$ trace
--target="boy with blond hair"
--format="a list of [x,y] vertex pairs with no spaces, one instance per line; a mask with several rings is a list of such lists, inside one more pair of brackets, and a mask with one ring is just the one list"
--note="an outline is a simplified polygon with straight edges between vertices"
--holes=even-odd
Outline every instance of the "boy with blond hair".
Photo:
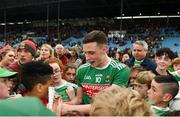
[[151,83],[155,75],[150,71],[143,71],[138,73],[136,78],[133,84],[132,85],[134,90],[138,91],[143,98],[146,99],[147,99],[147,92],[150,88],[151,87]]
[[[126,88],[118,87],[111,87],[111,88],[103,90],[103,91],[99,93],[95,96],[93,98],[90,111],[90,115],[93,116],[149,116],[152,114],[149,106],[139,94],[139,93],[134,90]],[[113,96],[113,100],[112,98]]]

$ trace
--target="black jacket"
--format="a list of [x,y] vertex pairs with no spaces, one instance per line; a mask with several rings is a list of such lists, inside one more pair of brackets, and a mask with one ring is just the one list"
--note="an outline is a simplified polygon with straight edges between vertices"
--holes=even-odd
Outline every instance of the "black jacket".
[[[154,71],[155,70],[157,66],[155,62],[149,58],[145,57],[144,61],[141,63],[141,66],[147,70]],[[126,61],[125,60],[125,64],[129,66],[130,67],[134,66],[134,64],[135,58],[133,57],[131,58]]]

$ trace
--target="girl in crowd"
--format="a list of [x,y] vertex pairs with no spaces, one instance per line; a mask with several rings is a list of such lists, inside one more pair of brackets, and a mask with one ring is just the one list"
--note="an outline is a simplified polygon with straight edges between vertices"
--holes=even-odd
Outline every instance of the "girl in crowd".
[[40,60],[44,61],[52,57],[54,57],[54,51],[52,47],[48,44],[43,44],[40,49],[40,56],[36,59],[38,60]]
[[65,67],[63,74],[63,78],[67,81],[72,83],[76,83],[77,82],[76,79],[76,69],[77,69],[75,65],[76,64],[71,63],[69,65],[68,63]]
[[62,79],[62,75],[64,67],[62,63],[63,62],[60,62],[57,58],[53,57],[54,58],[51,58],[45,61],[46,62],[53,68],[54,75],[53,76],[53,86],[56,93],[61,96],[62,100],[65,101],[69,101],[74,98],[76,93],[77,85],[71,83],[66,81],[67,80]]
[[120,51],[116,51],[118,52],[115,52],[114,59],[120,61],[122,60],[122,53]]
[[129,55],[130,54],[124,53],[122,56],[122,61],[123,63],[130,58]]
[[8,69],[8,66],[12,63],[14,62],[15,58],[15,51],[11,48],[4,48],[0,53],[0,67],[3,68]]

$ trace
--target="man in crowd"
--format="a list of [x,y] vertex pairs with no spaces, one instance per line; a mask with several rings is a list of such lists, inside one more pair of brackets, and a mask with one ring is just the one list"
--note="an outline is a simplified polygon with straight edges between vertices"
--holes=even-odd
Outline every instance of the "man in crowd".
[[[18,57],[18,61],[16,61],[11,64],[10,64],[8,69],[11,71],[15,71],[19,73],[22,71],[22,66],[26,63],[30,62],[34,60],[36,56],[36,53],[37,49],[35,43],[29,40],[25,40],[21,42],[19,46],[17,51]],[[25,90],[24,86],[20,83],[19,85],[18,83],[18,86],[16,90],[17,93],[23,93]]]
[[147,70],[151,70],[152,71],[156,69],[156,65],[154,61],[153,61],[149,58],[147,56],[148,50],[148,46],[146,42],[144,41],[136,41],[133,45],[133,57],[131,58],[126,61],[125,60],[125,64],[126,64],[130,67],[138,65],[140,65]]
[[57,44],[55,48],[55,52],[57,53],[55,53],[57,58],[64,64],[62,65],[66,65],[68,62],[68,57],[65,55],[67,54],[65,48],[64,49],[63,45],[59,44]]
[[37,49],[35,43],[29,40],[25,40],[21,42],[19,46],[17,51],[18,57],[18,61],[16,61],[9,65],[9,70],[16,71],[16,72],[20,72],[22,68],[22,65],[28,62],[29,62],[33,61],[36,56],[36,53]]

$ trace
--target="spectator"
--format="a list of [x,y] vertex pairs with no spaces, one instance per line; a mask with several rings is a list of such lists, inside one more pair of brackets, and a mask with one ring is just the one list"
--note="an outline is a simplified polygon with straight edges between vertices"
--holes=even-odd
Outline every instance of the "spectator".
[[73,46],[70,51],[70,55],[68,63],[69,61],[69,63],[73,63],[77,66],[75,67],[79,67],[81,65],[82,61],[79,56],[80,54],[81,48],[78,47],[80,46]]
[[169,76],[165,76],[161,75],[159,76],[155,76],[151,83],[151,87],[148,91],[148,98],[151,104],[151,108],[154,114],[158,116],[163,116],[167,115],[170,111],[170,108],[168,106],[171,100],[173,100],[173,99],[177,94],[179,90],[179,86],[178,82],[173,78],[175,77]]
[[115,56],[114,59],[119,61],[119,63],[122,59],[122,53],[120,51],[116,51],[118,52],[115,52]]
[[63,72],[63,78],[67,81],[73,83],[77,84],[75,83],[77,83],[76,74],[76,69],[77,69],[75,65],[73,64],[67,64],[65,67],[64,71]]
[[33,96],[37,97],[42,100],[42,101],[46,106],[48,102],[48,87],[52,85],[53,81],[52,77],[50,76],[53,74],[53,70],[51,66],[47,64],[42,62],[43,61],[33,61],[28,63],[27,63],[22,67],[22,71],[20,77],[21,75],[22,80],[22,84],[25,86],[26,90],[23,95],[26,96],[30,97]]
[[8,69],[8,66],[12,63],[14,62],[15,56],[15,51],[11,48],[12,49],[8,48],[6,49],[2,49],[0,53],[0,67],[3,68]]
[[[179,84],[180,87],[180,56],[179,58],[175,58],[172,63],[173,69],[171,70],[174,70],[169,73],[171,74],[175,77]],[[173,110],[180,110],[180,89],[178,93],[176,96],[173,100],[171,104],[170,103],[170,108]]]
[[53,75],[53,81],[52,86],[53,86],[56,93],[57,94],[60,96],[61,96],[62,100],[65,101],[69,101],[74,98],[76,93],[77,87],[77,85],[69,82],[63,79],[62,78],[62,73],[64,68],[62,67],[64,67],[62,63],[56,58],[51,58],[46,61],[44,62],[47,62],[53,69],[54,74]]
[[55,113],[54,113],[45,107],[38,98],[32,97],[25,97],[27,98],[23,97],[25,98],[19,98],[11,100],[6,100],[0,101],[0,116],[56,116]]
[[150,88],[151,86],[151,82],[153,79],[155,75],[151,72],[149,71],[141,71],[143,72],[139,72],[137,75],[135,80],[133,84],[133,89],[139,92],[142,97],[147,100],[147,92]]
[[99,93],[95,96],[93,97],[91,106],[90,115],[93,116],[151,116],[152,114],[149,106],[139,94],[134,90],[129,89],[125,88],[115,87],[111,87],[113,88],[106,89]]
[[54,57],[54,51],[52,47],[50,46],[52,45],[47,44],[43,44],[40,49],[40,56],[36,59],[44,61],[52,57]]
[[68,59],[66,55],[66,51],[64,47],[60,44],[57,44],[55,48],[55,50],[56,54],[55,52],[57,59],[58,57],[59,61],[60,59],[64,66],[65,65],[68,63]]
[[129,85],[130,87],[132,83],[133,85],[133,81],[134,82],[136,78],[138,73],[146,70],[142,67],[143,66],[137,65],[132,67],[131,66],[130,72],[130,76]]
[[130,67],[137,65],[140,65],[147,70],[151,70],[151,71],[155,70],[156,66],[155,62],[151,60],[151,59],[147,57],[148,50],[148,46],[146,42],[144,41],[136,41],[133,45],[133,57],[129,59],[126,61],[125,60],[125,64],[126,64]]
[[37,50],[36,46],[34,42],[27,40],[25,40],[21,42],[19,46],[17,51],[18,53],[18,61],[16,61],[9,65],[9,69],[17,72],[20,72],[22,68],[23,64],[33,61],[36,56],[36,52]]
[[[17,53],[18,57],[18,61],[15,61],[9,65],[8,69],[12,71],[16,71],[16,72],[20,73],[24,64],[32,61],[36,58],[37,55],[36,54],[37,49],[35,43],[29,40],[25,40],[21,42],[18,48]],[[17,84],[15,91],[18,93],[23,93],[25,91],[25,87],[20,83],[22,81],[17,81],[16,80]]]
[[169,75],[169,73],[167,69],[171,64],[173,59],[174,59],[175,56],[173,52],[170,48],[159,48],[161,49],[157,50],[155,57],[155,59],[157,66],[155,70],[153,72],[157,75]]
[[130,58],[129,55],[130,54],[124,53],[122,56],[122,61],[123,63]]
[[17,72],[12,72],[8,70],[1,68],[0,69],[0,99],[4,99],[9,97],[10,95],[10,89],[12,88],[12,84],[13,85],[11,80],[9,80],[15,78],[15,75],[17,75]]

